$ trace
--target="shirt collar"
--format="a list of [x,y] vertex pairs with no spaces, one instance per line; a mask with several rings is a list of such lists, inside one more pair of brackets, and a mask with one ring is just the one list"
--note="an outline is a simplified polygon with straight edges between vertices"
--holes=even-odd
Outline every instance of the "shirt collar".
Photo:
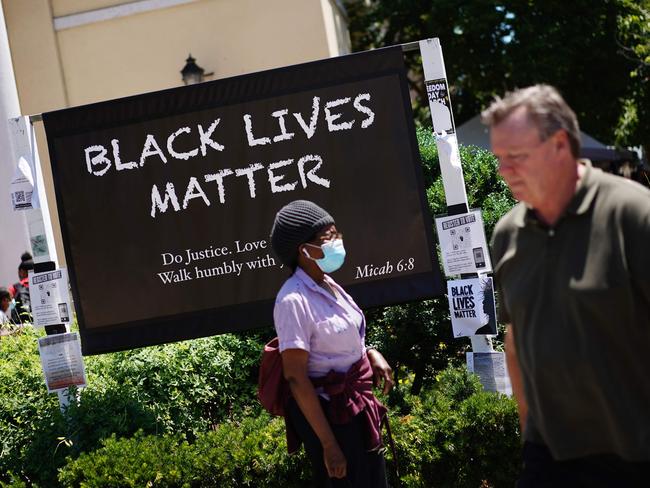
[[594,179],[594,171],[591,161],[587,159],[580,159],[579,164],[584,164],[585,170],[575,193],[567,209],[566,213],[570,214],[579,215],[586,213],[589,209],[596,195],[598,187],[597,180]]
[[[594,179],[594,169],[590,160],[586,159],[579,159],[578,163],[584,165],[585,170],[579,182],[575,192],[566,209],[563,216],[570,215],[581,215],[588,211],[597,193],[598,187],[597,180]],[[517,216],[516,223],[519,227],[524,227],[528,223],[538,223],[539,221],[534,211],[534,209],[526,204],[522,212]]]
[[[295,274],[296,278],[313,291],[322,294],[330,299],[335,299],[325,290],[312,279],[303,269],[298,266],[296,269]],[[334,282],[325,274],[325,280],[329,283]]]
[[[298,266],[294,274],[297,279],[313,291],[322,295],[328,299],[338,303],[336,298],[334,297],[321,286],[316,283],[303,269]],[[347,292],[327,274],[325,274],[324,279],[331,287],[335,288],[344,299],[353,306],[354,309],[363,314],[361,309]]]
[[[337,304],[339,303],[334,297],[315,282],[299,265],[294,273],[295,278],[313,291],[324,296],[329,300],[331,300]],[[360,330],[362,340],[365,336],[365,329],[366,325],[365,316],[362,310],[356,303],[352,297],[348,295],[346,291],[327,274],[325,274],[323,279],[338,290],[341,295],[355,310],[361,314],[362,320],[362,324]]]
[[302,282],[309,287],[312,288],[315,286],[318,286],[314,281],[301,267],[297,266],[295,271],[294,274],[297,279]]

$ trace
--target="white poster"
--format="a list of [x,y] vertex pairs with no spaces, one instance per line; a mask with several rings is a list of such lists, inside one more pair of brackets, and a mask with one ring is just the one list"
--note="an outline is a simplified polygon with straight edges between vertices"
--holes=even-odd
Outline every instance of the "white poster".
[[491,263],[480,210],[474,210],[468,213],[436,218],[436,226],[440,244],[444,270],[447,276],[454,276],[462,274],[479,273],[488,273],[492,271]]
[[502,393],[512,397],[512,390],[504,352],[466,352],[467,367],[469,371],[478,375],[485,390]]
[[79,337],[77,332],[66,333],[47,336],[39,339],[39,351],[43,370],[48,391],[50,393],[67,388],[71,386],[86,387],[86,377]]
[[67,270],[64,268],[41,273],[29,272],[29,286],[33,323],[35,327],[60,324],[69,324],[72,319],[72,310],[69,295],[69,290]]
[[459,337],[477,335],[493,335],[497,334],[496,325],[496,309],[492,278],[487,276],[481,276],[477,278],[458,280],[451,280],[447,282],[448,290],[448,299],[454,337]]

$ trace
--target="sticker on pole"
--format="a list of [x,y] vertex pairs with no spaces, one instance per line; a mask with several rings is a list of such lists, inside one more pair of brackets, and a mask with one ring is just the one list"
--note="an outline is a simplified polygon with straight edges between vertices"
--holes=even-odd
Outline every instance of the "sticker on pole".
[[487,273],[492,271],[491,263],[480,210],[474,210],[468,213],[436,218],[436,225],[441,249],[443,264],[446,276],[475,273]]
[[475,335],[493,335],[497,334],[496,325],[496,312],[492,278],[487,276],[482,276],[478,278],[459,280],[451,280],[447,282],[448,288],[448,298],[454,338]]
[[62,268],[56,270],[40,273],[29,273],[29,287],[33,321],[34,327],[40,327],[50,325],[65,324],[69,324],[71,321],[72,310],[69,295],[69,290],[67,269]]
[[40,357],[47,387],[49,393],[65,389],[71,386],[86,387],[86,377],[78,332],[71,332],[43,337],[38,339]]
[[512,397],[512,388],[508,372],[504,352],[466,352],[467,369],[471,372],[477,374],[483,387],[487,391],[498,392]]
[[32,197],[34,189],[34,181],[32,169],[29,163],[25,158],[21,156],[15,171],[14,176],[11,182],[10,195],[11,193],[12,206],[14,211],[23,210],[28,210],[34,208],[32,204]]
[[448,134],[455,132],[447,83],[445,78],[426,81],[425,83],[432,121],[435,133],[439,134],[444,132]]

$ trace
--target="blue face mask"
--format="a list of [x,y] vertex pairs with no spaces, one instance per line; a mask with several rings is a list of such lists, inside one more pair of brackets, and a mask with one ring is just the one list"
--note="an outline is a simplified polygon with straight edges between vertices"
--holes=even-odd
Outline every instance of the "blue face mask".
[[[322,271],[326,273],[330,273],[339,269],[342,265],[345,259],[346,253],[342,239],[335,239],[322,244],[320,248],[325,256],[320,259],[314,259],[305,252],[305,254],[308,258],[313,259]],[[317,248],[318,246],[307,244]]]

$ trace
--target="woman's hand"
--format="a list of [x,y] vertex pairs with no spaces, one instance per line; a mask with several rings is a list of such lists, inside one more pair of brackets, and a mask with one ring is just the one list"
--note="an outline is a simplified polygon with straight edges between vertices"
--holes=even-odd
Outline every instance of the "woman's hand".
[[392,369],[387,362],[381,353],[373,348],[367,349],[367,354],[374,376],[374,387],[381,387],[383,379],[383,393],[386,394],[391,390],[394,385],[394,381],[392,375]]
[[338,444],[335,442],[331,444],[327,444],[323,446],[323,453],[324,461],[329,477],[334,478],[344,478],[347,473],[347,462],[345,457]]

